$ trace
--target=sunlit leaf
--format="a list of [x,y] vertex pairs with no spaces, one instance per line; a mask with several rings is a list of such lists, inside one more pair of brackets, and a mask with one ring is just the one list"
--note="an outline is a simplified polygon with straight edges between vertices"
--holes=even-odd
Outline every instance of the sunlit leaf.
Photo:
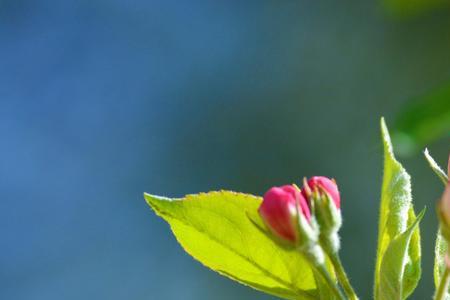
[[[416,288],[421,276],[421,258],[420,235],[420,231],[417,226],[416,230],[413,231],[408,249],[408,257],[404,266],[403,285],[402,295],[406,298],[413,293],[414,289]],[[408,213],[408,227],[412,226],[416,220],[416,219],[413,207],[411,206]]]
[[277,244],[252,222],[248,214],[254,215],[262,200],[262,198],[234,192],[223,191],[189,195],[182,199],[171,199],[145,194],[145,199],[157,214],[169,223],[172,230],[181,246],[192,256],[206,266],[219,273],[248,286],[285,299],[318,299],[313,272],[308,263],[298,252],[281,247]]
[[[406,231],[396,237],[389,245],[383,257],[380,269],[380,285],[378,299],[385,300],[405,299],[410,294],[411,287],[410,282],[403,279],[407,275],[404,271],[409,259],[408,252],[409,247],[414,232],[417,228],[419,223],[423,216],[425,209],[417,216],[415,221],[410,225]],[[415,283],[411,288],[415,288]]]
[[[386,280],[381,280],[382,276],[382,262],[385,268],[389,267],[383,262],[387,249],[393,245],[394,241],[399,239],[416,220],[412,204],[410,176],[399,162],[395,158],[388,130],[383,118],[381,121],[381,128],[384,151],[384,170],[381,197],[379,224],[378,243],[375,276],[374,296],[375,300],[384,299],[382,292],[385,288]],[[420,233],[418,227],[413,227],[411,234],[407,252],[404,257],[399,256],[398,258],[401,268],[392,268],[392,271],[401,272],[395,275],[401,279],[401,293],[391,299],[404,299],[413,292],[420,278],[421,272],[420,259],[421,255],[420,244]],[[386,260],[392,262],[392,258]],[[391,277],[396,274],[390,274]]]

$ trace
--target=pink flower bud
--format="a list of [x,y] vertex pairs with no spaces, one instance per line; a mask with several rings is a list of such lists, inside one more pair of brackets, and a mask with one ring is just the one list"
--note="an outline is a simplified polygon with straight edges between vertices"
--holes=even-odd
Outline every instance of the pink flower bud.
[[284,240],[294,243],[299,241],[299,218],[298,213],[300,213],[309,221],[311,217],[309,208],[306,200],[298,189],[291,185],[287,185],[279,187],[273,187],[265,193],[262,203],[258,210],[261,217],[266,225],[273,234]]
[[304,195],[307,199],[308,198],[306,194],[308,189],[312,191],[316,191],[320,192],[322,190],[326,192],[333,201],[338,209],[340,209],[340,195],[336,182],[326,177],[320,176],[315,176],[310,178],[307,182],[307,188],[305,185],[305,187],[302,191],[303,197]]

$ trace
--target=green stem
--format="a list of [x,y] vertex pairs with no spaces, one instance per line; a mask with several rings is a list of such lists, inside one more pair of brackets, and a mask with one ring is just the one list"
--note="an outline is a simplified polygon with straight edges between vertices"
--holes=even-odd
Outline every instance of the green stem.
[[324,253],[322,248],[317,244],[309,245],[309,247],[305,247],[300,250],[310,264],[313,269],[313,271],[323,278],[324,282],[330,289],[336,297],[336,299],[341,300],[346,300],[346,299],[339,287],[334,280],[330,275],[325,265],[324,260]]
[[349,280],[343,267],[342,263],[338,254],[339,244],[339,239],[336,233],[328,233],[321,236],[320,242],[325,252],[330,259],[336,273],[337,278],[344,290],[347,296],[351,300],[359,300]]
[[337,299],[341,300],[345,300],[346,299],[345,297],[339,288],[336,284],[334,280],[333,280],[324,266],[325,265],[316,265],[315,267],[316,269],[323,278],[329,287],[333,292],[337,298]]
[[346,274],[341,261],[338,254],[336,253],[331,253],[328,255],[334,267],[337,277],[343,288],[350,300],[358,300],[358,298]]
[[434,300],[444,300],[446,296],[446,294],[450,280],[450,272],[449,268],[446,267],[444,273],[441,278]]

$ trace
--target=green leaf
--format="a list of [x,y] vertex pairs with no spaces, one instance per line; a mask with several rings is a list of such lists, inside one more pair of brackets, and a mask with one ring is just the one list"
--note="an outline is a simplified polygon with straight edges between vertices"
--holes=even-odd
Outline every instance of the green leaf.
[[[428,144],[441,138],[450,138],[450,83],[414,100],[408,102],[404,108],[400,112],[395,123],[393,136],[394,144],[398,146],[398,153],[402,155],[412,155],[418,153]],[[411,0],[402,0],[406,2]],[[430,0],[422,0],[426,2]]]
[[[408,257],[406,263],[404,267],[403,284],[403,300],[413,293],[414,289],[416,288],[421,276],[421,258],[420,235],[420,231],[418,227],[412,233],[410,244],[408,248]],[[413,207],[411,206],[408,213],[408,227],[411,227],[414,223],[416,219]],[[425,212],[425,209],[422,210]]]
[[[444,259],[447,252],[447,247],[448,247],[447,243],[440,233],[440,230],[438,230],[436,238],[435,247],[435,257],[433,275],[434,273],[434,280],[436,289],[437,289],[441,280],[442,275],[446,268]],[[448,176],[436,162],[429,153],[426,148],[424,152],[425,157],[429,164],[432,169],[441,180],[445,186],[448,181]],[[446,299],[449,298],[450,300],[450,293],[447,292]]]
[[219,273],[232,279],[261,291],[286,299],[317,299],[316,285],[313,272],[305,258],[296,251],[281,247],[277,244],[264,232],[249,219],[248,214],[253,218],[262,200],[260,197],[227,191],[189,195],[182,199],[172,199],[145,194],[145,198],[148,203],[158,215],[168,222],[175,236],[185,251],[206,266]]
[[[434,275],[434,281],[436,289],[437,289],[441,280],[441,279],[446,267],[445,264],[445,256],[447,252],[447,247],[448,247],[447,243],[440,233],[440,230],[438,230],[436,238],[435,247],[435,257],[433,273]],[[450,294],[447,292],[446,300],[448,297],[450,300]]]
[[383,3],[386,9],[391,15],[399,17],[411,17],[416,16],[435,9],[441,8],[445,8],[448,4],[449,0],[382,0]]
[[386,250],[381,264],[380,273],[379,300],[400,300],[406,298],[408,293],[411,288],[411,284],[413,284],[413,290],[415,286],[414,282],[406,281],[404,279],[404,275],[406,275],[405,268],[408,263],[409,257],[408,253],[409,245],[412,239],[413,234],[424,214],[425,208],[408,228],[406,231],[399,235],[391,242]]
[[448,181],[448,177],[447,175],[442,169],[431,156],[429,153],[428,149],[425,149],[424,153],[425,157],[429,164],[432,169],[445,185],[446,185]]
[[[383,118],[381,120],[381,130],[384,149],[384,172],[381,195],[377,256],[375,271],[375,277],[374,296],[375,300],[383,299],[381,292],[385,285],[381,282],[382,274],[382,263],[387,250],[391,245],[396,240],[410,228],[416,219],[412,204],[410,176],[399,162],[395,158],[388,130]],[[420,233],[418,227],[413,227],[407,253],[405,260],[401,257],[397,258],[400,263],[401,270],[397,270],[402,281],[401,288],[402,293],[391,299],[404,299],[413,292],[420,278],[421,272],[420,259],[421,255],[420,244]]]

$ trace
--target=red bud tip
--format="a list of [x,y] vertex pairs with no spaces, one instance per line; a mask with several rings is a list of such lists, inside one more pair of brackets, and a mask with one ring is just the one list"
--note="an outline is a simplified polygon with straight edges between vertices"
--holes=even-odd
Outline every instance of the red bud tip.
[[[304,191],[307,187],[312,190],[322,190],[326,191],[329,196],[333,201],[338,209],[340,209],[340,194],[336,183],[334,179],[330,179],[326,177],[320,176],[314,176],[309,179],[307,183],[307,186],[305,184]],[[306,196],[305,192],[302,192],[303,195]]]

